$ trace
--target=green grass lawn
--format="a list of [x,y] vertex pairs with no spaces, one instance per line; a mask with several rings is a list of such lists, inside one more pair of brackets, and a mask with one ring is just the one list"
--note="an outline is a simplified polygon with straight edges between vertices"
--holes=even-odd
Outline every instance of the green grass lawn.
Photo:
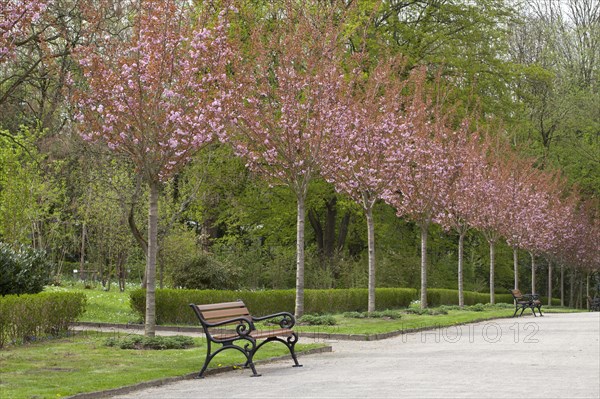
[[[152,380],[186,375],[200,370],[203,363],[206,351],[203,340],[196,338],[195,343],[201,346],[183,350],[125,350],[103,345],[106,339],[116,335],[87,332],[72,337],[39,342],[22,346],[5,348],[0,351],[0,397],[8,399],[57,398],[82,393],[116,388]],[[243,363],[245,359],[238,351],[223,351],[211,363],[210,368],[233,365]],[[265,345],[254,358],[258,360],[289,354],[286,346],[274,343]],[[296,348],[299,352],[321,346],[317,344],[298,344]],[[290,368],[293,363],[290,357]]]
[[45,288],[45,291],[60,292],[79,292],[84,293],[87,297],[87,306],[85,311],[78,321],[89,322],[97,322],[122,324],[133,323],[142,323],[138,316],[130,307],[129,291],[121,292],[113,287],[112,291],[105,291],[101,288],[85,289],[79,283],[73,287],[58,287],[50,286]]
[[[445,327],[460,324],[500,318],[512,317],[515,308],[504,305],[491,306],[487,304],[482,311],[474,311],[468,308],[464,310],[449,310],[448,314],[428,315],[404,314],[398,319],[364,318],[360,319],[343,317],[343,315],[334,315],[337,325],[329,326],[306,326],[300,325],[294,328],[299,331],[344,334],[355,334],[370,335],[383,334],[398,331],[408,331],[416,329]],[[543,313],[579,312],[580,310],[561,308],[542,308]],[[532,317],[531,311],[526,309],[524,316]]]

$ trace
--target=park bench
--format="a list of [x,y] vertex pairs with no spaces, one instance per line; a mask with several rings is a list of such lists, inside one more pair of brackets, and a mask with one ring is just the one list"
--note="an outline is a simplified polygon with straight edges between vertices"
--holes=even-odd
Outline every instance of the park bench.
[[[292,329],[296,321],[293,315],[287,312],[283,312],[261,317],[252,317],[243,301],[239,300],[234,302],[220,303],[200,305],[190,304],[204,330],[207,341],[207,354],[203,367],[196,378],[202,378],[211,360],[220,352],[227,349],[236,349],[246,357],[245,367],[251,367],[253,377],[260,376],[255,369],[253,358],[256,353],[264,344],[274,341],[278,341],[286,345],[295,364],[293,367],[301,367],[297,359],[294,348],[299,336]],[[274,318],[280,328],[257,330],[254,322],[269,320]],[[223,345],[213,352],[211,348],[212,343]]]
[[512,317],[515,317],[518,311],[521,310],[520,316],[522,315],[525,309],[530,308],[535,316],[537,317],[535,310],[536,307],[542,317],[543,315],[541,309],[542,303],[540,299],[538,294],[522,294],[519,289],[514,289],[510,291],[515,301],[515,312]]

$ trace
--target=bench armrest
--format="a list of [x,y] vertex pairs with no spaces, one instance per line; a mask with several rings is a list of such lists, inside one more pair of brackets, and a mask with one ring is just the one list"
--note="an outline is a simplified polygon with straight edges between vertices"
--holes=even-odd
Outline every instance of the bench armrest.
[[524,294],[523,297],[529,300],[539,300],[540,295],[538,294]]
[[253,321],[246,317],[238,317],[229,319],[214,323],[209,323],[203,320],[202,323],[207,327],[217,327],[237,322],[241,322],[236,327],[236,333],[241,336],[246,336],[250,334],[250,332],[256,329],[254,325]]
[[270,319],[278,317],[283,317],[279,324],[281,328],[292,328],[295,324],[295,318],[291,313],[287,312],[280,312],[273,314],[269,315],[260,317],[252,317],[253,322],[254,321],[261,321]]

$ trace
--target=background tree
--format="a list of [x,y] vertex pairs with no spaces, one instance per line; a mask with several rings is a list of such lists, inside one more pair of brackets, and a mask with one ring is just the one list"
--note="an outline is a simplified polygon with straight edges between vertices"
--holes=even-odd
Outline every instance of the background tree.
[[308,2],[302,5],[292,1],[286,1],[281,8],[275,7],[270,13],[280,16],[274,24],[263,24],[255,28],[248,42],[250,46],[248,61],[236,75],[239,80],[241,104],[237,107],[234,119],[234,129],[237,133],[233,144],[237,153],[248,161],[248,166],[271,179],[274,184],[283,184],[290,188],[296,196],[297,208],[296,254],[296,297],[295,314],[300,317],[304,311],[304,250],[305,202],[310,181],[316,174],[322,162],[323,153],[328,150],[324,145],[326,137],[341,126],[344,118],[348,117],[348,110],[339,99],[344,82],[340,64],[341,33],[337,2],[327,5]]
[[147,282],[145,332],[149,337],[155,334],[155,274],[156,270],[158,198],[160,185],[182,167],[194,151],[212,141],[216,134],[223,134],[224,103],[229,95],[224,85],[226,66],[231,57],[226,38],[227,28],[221,13],[218,21],[211,20],[207,10],[197,13],[173,1],[163,2],[150,0],[141,2],[133,18],[133,29],[117,37],[108,36],[101,42],[78,54],[85,82],[74,88],[73,104],[78,110],[76,117],[80,124],[84,140],[103,142],[112,150],[126,154],[149,187]]
[[[411,116],[418,111],[412,108],[407,95],[403,93],[407,81],[401,80],[402,62],[400,58],[381,59],[370,71],[366,72],[366,53],[359,53],[354,56],[356,62],[349,79],[352,86],[348,94],[350,122],[337,128],[329,138],[323,169],[327,179],[332,182],[338,191],[345,193],[362,206],[367,220],[368,254],[368,312],[375,312],[375,288],[376,282],[375,267],[375,236],[373,211],[376,201],[385,197],[388,190],[396,184],[398,177],[397,170],[405,161],[402,144],[398,142],[413,134]],[[421,79],[414,84],[424,84]]]
[[438,79],[436,91],[425,88],[425,71],[422,67],[415,75],[414,94],[412,98],[411,111],[408,121],[412,125],[408,137],[394,137],[396,144],[405,155],[400,163],[392,165],[398,169],[396,183],[390,193],[386,195],[386,201],[396,208],[397,216],[410,218],[419,226],[421,237],[421,308],[427,308],[427,248],[428,230],[431,223],[438,221],[448,199],[449,188],[457,177],[462,160],[453,157],[456,146],[464,145],[464,125],[455,130],[452,125],[454,115],[452,111],[444,108],[444,92]]

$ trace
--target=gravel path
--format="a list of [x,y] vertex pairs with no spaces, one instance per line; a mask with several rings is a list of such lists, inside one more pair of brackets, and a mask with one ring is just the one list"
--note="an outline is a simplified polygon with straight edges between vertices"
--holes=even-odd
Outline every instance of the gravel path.
[[393,398],[401,397],[418,398],[600,398],[600,313],[546,314],[543,318],[529,316],[516,319],[504,319],[410,334],[385,340],[368,342],[328,341],[333,347],[332,353],[300,357],[303,368],[291,368],[291,360],[259,365],[258,370],[262,377],[250,378],[250,370],[240,370],[209,376],[202,380],[187,380],[113,397],[122,399],[175,398]]

